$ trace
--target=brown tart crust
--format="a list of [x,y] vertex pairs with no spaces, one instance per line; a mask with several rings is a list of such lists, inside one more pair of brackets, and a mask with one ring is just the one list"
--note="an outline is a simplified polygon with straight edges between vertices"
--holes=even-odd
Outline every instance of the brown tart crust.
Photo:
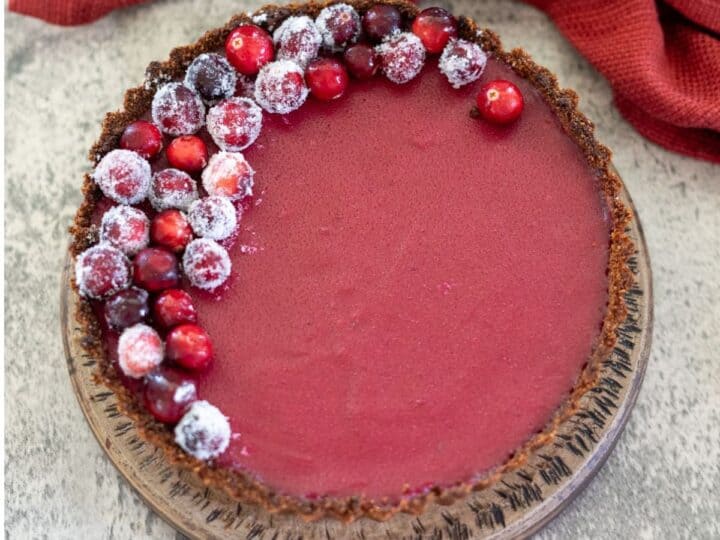
[[[83,347],[86,353],[97,360],[96,381],[112,390],[117,396],[119,410],[133,421],[137,430],[144,439],[163,450],[168,462],[192,472],[207,486],[221,489],[239,500],[260,505],[272,512],[293,512],[308,520],[332,517],[348,522],[363,516],[384,521],[400,511],[419,515],[430,502],[448,504],[474,491],[483,490],[494,483],[504,474],[525,464],[530,453],[552,442],[559,426],[576,412],[582,396],[598,382],[600,365],[615,345],[617,329],[627,316],[624,294],[634,282],[627,261],[636,249],[625,231],[633,215],[619,198],[622,185],[611,164],[611,151],[596,140],[593,123],[577,109],[578,97],[574,91],[560,88],[554,74],[535,63],[523,49],[504,50],[498,35],[487,29],[480,30],[472,19],[462,16],[459,20],[459,37],[479,44],[485,51],[506,64],[535,87],[558,118],[563,129],[575,142],[596,174],[610,210],[612,225],[610,235],[608,306],[598,343],[569,398],[543,430],[514,452],[511,458],[478,480],[460,483],[450,488],[434,487],[424,494],[404,497],[398,502],[368,499],[358,496],[339,498],[324,497],[312,501],[279,493],[248,475],[200,461],[181,450],[175,443],[171,429],[155,420],[122,383],[106,355],[101,329],[89,301],[80,296],[76,318],[84,332]],[[296,3],[285,6],[267,5],[252,14],[237,14],[222,27],[209,31],[192,45],[174,48],[166,62],[153,62],[147,67],[144,85],[126,90],[122,110],[105,115],[100,136],[88,153],[93,166],[107,153],[116,148],[124,128],[149,110],[155,90],[165,82],[183,77],[187,67],[198,54],[221,49],[229,32],[240,24],[253,23],[272,31],[287,16],[305,14],[314,18],[322,8],[334,3],[313,1],[303,4]],[[86,173],[82,190],[84,197],[70,229],[72,238],[69,251],[73,258],[97,241],[97,228],[90,223],[96,204],[102,197],[100,190]],[[375,3],[391,4],[398,8],[406,20],[412,19],[419,11],[415,5],[401,0],[344,0],[362,14]],[[252,20],[261,14],[260,23]]]

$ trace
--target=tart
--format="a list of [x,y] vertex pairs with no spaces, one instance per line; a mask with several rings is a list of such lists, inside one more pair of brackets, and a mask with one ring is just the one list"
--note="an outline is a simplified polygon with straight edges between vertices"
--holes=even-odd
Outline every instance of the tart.
[[90,157],[95,167],[84,179],[84,199],[71,229],[76,289],[81,299],[77,316],[86,334],[85,349],[99,361],[98,379],[117,394],[121,411],[133,419],[142,437],[163,449],[167,459],[241,500],[312,519],[321,517],[386,519],[399,511],[420,513],[429,501],[447,502],[492,485],[502,472],[521,466],[529,452],[553,442],[556,427],[573,413],[581,396],[597,382],[599,364],[608,356],[627,310],[622,295],[632,283],[627,261],[633,247],[624,230],[632,216],[619,198],[620,182],[610,167],[610,152],[594,139],[592,123],[577,110],[577,94],[559,88],[555,77],[518,49],[507,53],[494,33],[436,7],[422,11],[405,1],[357,1],[264,7],[253,15],[240,14],[192,45],[173,50],[168,61],[149,65],[144,86],[127,90],[123,111],[108,114]]

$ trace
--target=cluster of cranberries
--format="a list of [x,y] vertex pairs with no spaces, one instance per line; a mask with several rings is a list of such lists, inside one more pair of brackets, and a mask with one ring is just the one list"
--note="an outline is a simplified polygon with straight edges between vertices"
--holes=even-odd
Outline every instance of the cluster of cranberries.
[[[305,15],[287,17],[271,34],[256,24],[242,24],[229,33],[225,43],[225,56],[212,52],[197,56],[188,67],[183,81],[169,82],[158,89],[152,101],[151,121],[138,120],[125,128],[117,148],[99,160],[92,177],[104,195],[116,204],[101,217],[98,243],[77,256],[75,281],[82,295],[102,302],[107,325],[119,334],[117,354],[119,367],[125,376],[143,380],[143,400],[149,412],[162,422],[174,424],[178,445],[202,460],[222,454],[229,442],[230,427],[220,410],[199,399],[190,373],[206,370],[213,360],[212,340],[200,325],[191,296],[180,288],[182,274],[192,286],[210,291],[224,284],[232,270],[227,250],[217,242],[233,236],[242,214],[238,201],[252,195],[254,171],[241,152],[256,141],[262,129],[263,112],[286,114],[300,107],[309,94],[326,101],[337,99],[346,91],[350,78],[369,79],[379,71],[395,84],[407,83],[421,72],[427,54],[440,54],[439,68],[456,89],[480,79],[488,58],[477,44],[458,38],[457,20],[443,8],[430,8],[421,12],[406,31],[401,11],[392,6],[377,4],[360,16],[352,6],[340,3],[325,7],[314,20]],[[508,81],[494,81],[483,86],[477,100],[479,113],[492,122],[507,123],[518,117],[524,104],[518,88]],[[219,150],[210,156],[204,139],[197,134],[203,127]],[[163,149],[169,168],[159,168],[157,158]]]

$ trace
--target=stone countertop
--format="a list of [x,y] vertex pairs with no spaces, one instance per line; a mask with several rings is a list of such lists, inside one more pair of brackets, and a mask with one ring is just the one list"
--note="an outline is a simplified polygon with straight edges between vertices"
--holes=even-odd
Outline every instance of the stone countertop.
[[[257,8],[261,2],[244,0],[163,0],[114,13],[93,25],[64,29],[6,13],[6,180],[5,184],[6,360],[6,538],[171,538],[180,536],[142,502],[111,465],[86,424],[72,392],[63,357],[59,326],[58,289],[67,240],[66,230],[81,199],[79,188],[83,172],[89,167],[84,155],[98,134],[103,114],[120,106],[124,88],[141,83],[145,66],[152,60],[165,58],[173,46],[194,41],[205,29],[220,25],[236,10]],[[646,232],[655,278],[656,317],[653,348],[643,389],[626,430],[604,468],[582,495],[541,533],[540,538],[720,538],[720,194],[720,167],[667,152],[641,138],[614,110],[609,86],[566,42],[542,13],[519,3],[499,0],[457,0],[453,8],[498,31],[508,46],[522,46],[559,76],[561,83],[579,91],[582,109],[596,122],[599,138],[615,151],[615,163],[635,201]]]

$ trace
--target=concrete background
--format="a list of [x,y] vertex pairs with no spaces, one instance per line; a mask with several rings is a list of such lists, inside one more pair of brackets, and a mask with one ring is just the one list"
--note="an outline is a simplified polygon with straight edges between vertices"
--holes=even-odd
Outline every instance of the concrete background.
[[[120,11],[90,26],[65,29],[6,13],[6,167],[5,171],[6,341],[6,538],[174,538],[177,534],[143,504],[107,460],[87,427],[71,390],[63,357],[59,328],[58,287],[67,241],[66,229],[81,198],[79,188],[87,150],[98,134],[103,113],[119,107],[124,88],[141,83],[145,66],[153,59],[164,59],[173,46],[195,40],[205,29],[220,25],[235,11],[259,7],[260,1],[182,0],[157,2]],[[543,538],[720,538],[720,201],[720,167],[674,155],[642,139],[614,110],[608,85],[559,34],[543,14],[522,4],[498,0],[457,0],[451,8],[497,30],[508,46],[522,46],[559,76],[561,83],[580,92],[582,109],[596,122],[599,138],[614,150],[616,165],[635,200],[646,231],[655,276],[656,318],[654,345],[643,390],[628,427],[607,464],[585,492],[538,537]]]

